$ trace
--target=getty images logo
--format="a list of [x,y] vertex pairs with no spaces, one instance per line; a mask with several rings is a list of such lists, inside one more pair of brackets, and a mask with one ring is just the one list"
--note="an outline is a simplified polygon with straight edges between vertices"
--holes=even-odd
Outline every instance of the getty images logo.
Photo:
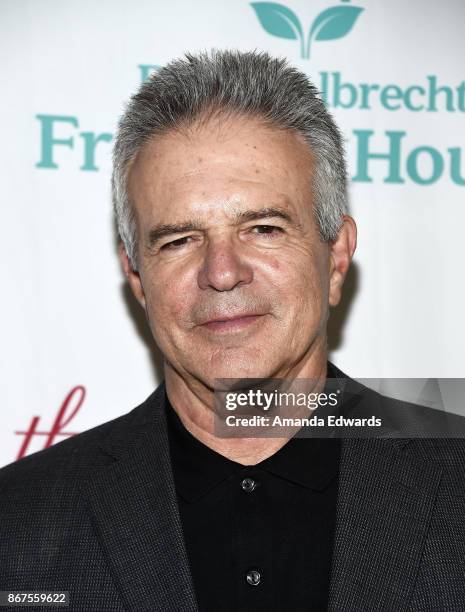
[[302,59],[310,59],[310,48],[313,41],[324,41],[338,39],[347,35],[351,30],[363,9],[346,4],[351,0],[342,0],[343,4],[326,9],[319,13],[309,28],[306,38],[301,22],[295,13],[289,8],[281,4],[272,2],[255,2],[251,3],[262,26],[268,33],[281,38],[296,40],[300,41],[300,53]]

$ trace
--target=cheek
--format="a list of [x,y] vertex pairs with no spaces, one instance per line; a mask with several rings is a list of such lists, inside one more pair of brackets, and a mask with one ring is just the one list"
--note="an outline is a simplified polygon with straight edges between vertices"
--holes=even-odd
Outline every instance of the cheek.
[[268,261],[268,265],[272,273],[279,273],[281,269],[281,265],[278,259],[273,257]]
[[267,262],[268,272],[274,280],[275,284],[281,286],[287,290],[302,297],[309,294],[319,293],[325,284],[323,272],[323,268],[319,263],[316,257],[307,253],[305,257],[301,257],[289,255],[280,259],[274,258]]
[[148,310],[152,313],[156,313],[158,315],[170,309],[172,304],[176,304],[176,299],[177,291],[174,283],[170,283],[168,278],[158,273],[152,271],[144,276],[144,291],[146,298]]
[[156,280],[154,279],[150,284],[150,288],[147,295],[148,307],[153,316],[153,320],[161,323],[163,327],[169,327],[176,321],[180,322],[188,320],[188,314],[190,311],[190,301],[193,294],[192,286],[183,274],[174,274],[164,275],[158,274]]
[[326,308],[328,300],[328,280],[326,270],[322,262],[316,257],[311,256],[302,261],[297,261],[291,266],[287,268],[286,273],[281,273],[285,284],[282,288],[287,294],[287,301],[294,316],[301,319],[302,317],[314,319],[320,319],[322,312]]

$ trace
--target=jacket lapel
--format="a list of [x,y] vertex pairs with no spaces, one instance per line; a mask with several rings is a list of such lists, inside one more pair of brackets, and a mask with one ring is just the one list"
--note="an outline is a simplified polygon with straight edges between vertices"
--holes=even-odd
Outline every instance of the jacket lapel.
[[147,401],[127,415],[118,420],[102,449],[108,459],[104,465],[95,469],[82,487],[94,523],[116,582],[128,609],[132,611],[194,612],[198,610],[185,546],[171,469],[164,408],[165,389],[163,382]]
[[423,460],[417,453],[423,441],[367,439],[343,439],[341,455],[340,478],[332,572],[330,588],[329,610],[337,612],[359,610],[379,611],[406,610],[412,593],[417,571],[420,564],[423,545],[433,509],[442,469]]

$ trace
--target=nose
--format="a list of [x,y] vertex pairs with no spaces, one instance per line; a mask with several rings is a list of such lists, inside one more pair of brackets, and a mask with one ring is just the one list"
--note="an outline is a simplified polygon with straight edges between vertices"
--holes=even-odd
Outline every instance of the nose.
[[232,239],[227,237],[219,237],[210,240],[205,250],[204,258],[198,276],[198,286],[202,289],[212,288],[218,291],[229,291],[238,286],[250,283],[253,278],[253,270],[251,265],[244,258],[239,251],[241,245],[234,244]]

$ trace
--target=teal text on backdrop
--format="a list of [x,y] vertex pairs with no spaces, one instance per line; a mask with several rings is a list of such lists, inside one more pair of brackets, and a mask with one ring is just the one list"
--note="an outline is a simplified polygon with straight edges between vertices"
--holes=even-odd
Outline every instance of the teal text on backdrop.
[[[465,155],[459,145],[440,150],[428,143],[414,147],[407,146],[408,134],[405,130],[382,130],[384,145],[376,147],[373,143],[375,132],[369,129],[353,129],[352,134],[355,144],[355,172],[351,179],[356,182],[372,182],[374,164],[382,164],[384,183],[399,184],[409,180],[419,185],[430,185],[442,179],[448,179],[457,185],[465,186],[465,171],[461,168],[465,161]],[[441,84],[437,76],[429,75],[421,85],[417,83],[404,87],[395,84],[353,83],[343,78],[340,72],[323,72],[318,73],[320,80],[318,84],[322,98],[328,107],[345,109],[370,110],[378,105],[387,111],[394,112],[401,109],[413,112],[441,113],[465,112],[465,81],[453,86]],[[76,152],[78,169],[86,171],[95,171],[99,169],[96,159],[98,143],[110,143],[113,135],[107,132],[79,131],[79,120],[75,116],[38,114],[37,118],[41,126],[40,160],[36,165],[40,168],[56,169],[60,168],[59,150],[64,147]],[[138,66],[142,80],[149,78],[150,74],[161,67],[156,64],[142,64]]]

